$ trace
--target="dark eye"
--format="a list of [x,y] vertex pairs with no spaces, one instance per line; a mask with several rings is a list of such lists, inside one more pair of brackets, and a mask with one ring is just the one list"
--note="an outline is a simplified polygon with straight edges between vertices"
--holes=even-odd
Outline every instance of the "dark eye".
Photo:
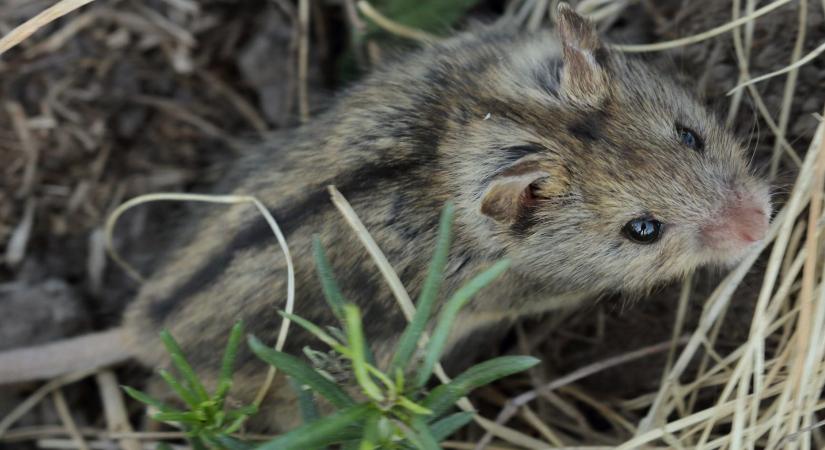
[[650,244],[659,239],[662,229],[662,223],[652,218],[638,218],[632,220],[625,225],[622,230],[625,236],[632,241],[641,244]]
[[677,125],[676,129],[678,134],[679,140],[681,144],[693,149],[697,151],[702,151],[704,148],[704,144],[702,140],[697,133],[689,128],[679,125]]

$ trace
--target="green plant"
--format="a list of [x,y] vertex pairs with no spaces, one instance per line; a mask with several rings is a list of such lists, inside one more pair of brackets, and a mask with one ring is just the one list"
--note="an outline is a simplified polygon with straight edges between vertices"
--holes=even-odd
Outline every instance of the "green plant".
[[122,386],[128,395],[141,402],[156,408],[159,412],[151,416],[157,421],[178,423],[184,430],[192,446],[197,449],[212,447],[223,448],[232,433],[236,432],[247,418],[256,412],[256,408],[249,406],[236,409],[227,409],[225,401],[232,384],[232,376],[234,361],[243,333],[242,323],[238,322],[233,326],[223,357],[218,383],[213,393],[209,393],[186,359],[182,350],[171,334],[164,330],[160,335],[162,341],[171,358],[173,365],[182,379],[178,379],[165,369],[159,370],[159,374],[186,406],[187,411],[171,407],[151,397],[145,393],[127,386]]
[[[257,446],[232,437],[246,418],[255,413],[252,407],[225,411],[225,398],[231,386],[232,367],[242,332],[242,323],[235,324],[224,356],[218,384],[214,393],[209,395],[186,360],[180,348],[168,332],[162,332],[161,337],[182,379],[178,380],[162,369],[160,374],[189,409],[185,411],[173,409],[139,391],[124,387],[132,397],[159,410],[153,417],[157,420],[180,423],[194,448],[224,448],[232,450],[295,450],[318,449],[339,443],[345,449],[440,449],[438,443],[474,419],[471,412],[450,413],[453,406],[472,390],[498,379],[528,369],[539,362],[536,358],[521,356],[505,356],[492,359],[472,367],[449,382],[427,390],[435,367],[445,348],[450,330],[458,313],[478,291],[501,275],[509,266],[509,261],[500,261],[476,276],[445,301],[428,339],[424,333],[433,314],[449,251],[453,207],[449,203],[442,212],[434,254],[418,299],[416,311],[397,344],[388,367],[382,370],[376,366],[364,334],[361,313],[356,305],[347,301],[338,286],[330,264],[317,237],[312,241],[318,275],[325,298],[341,325],[340,329],[326,330],[298,316],[280,312],[284,316],[311,333],[347,361],[363,400],[357,401],[323,372],[298,357],[270,348],[253,336],[248,337],[248,345],[258,357],[286,374],[298,394],[304,425]],[[327,416],[318,417],[316,394],[326,400],[336,411]]]
[[[271,349],[252,336],[249,340],[250,348],[262,359],[307,386],[337,409],[335,413],[308,423],[259,447],[263,450],[279,450],[317,448],[337,444],[361,450],[377,448],[400,448],[439,449],[439,442],[473,419],[471,412],[446,415],[457,401],[474,389],[500,378],[530,368],[538,362],[535,358],[519,356],[499,357],[474,366],[446,384],[441,385],[428,392],[426,388],[435,366],[445,347],[450,329],[460,309],[481,289],[503,273],[509,265],[509,261],[500,261],[478,275],[452,295],[444,304],[430,339],[422,339],[437,297],[448,255],[453,208],[449,203],[442,213],[435,252],[417,303],[417,310],[398,342],[388,369],[381,370],[372,363],[371,352],[364,338],[360,311],[357,306],[346,301],[336,282],[329,262],[317,238],[314,242],[314,252],[319,278],[327,301],[343,328],[343,336],[335,336],[298,316],[281,313],[311,333],[350,362],[355,381],[366,400],[357,402],[341,388],[308,364],[291,355]],[[415,357],[416,349],[420,350],[421,356]]]

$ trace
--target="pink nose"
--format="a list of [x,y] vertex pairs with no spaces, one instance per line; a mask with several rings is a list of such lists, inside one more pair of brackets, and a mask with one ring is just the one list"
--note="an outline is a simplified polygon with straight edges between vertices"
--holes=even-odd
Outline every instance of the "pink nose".
[[735,194],[730,200],[727,205],[720,210],[718,215],[703,227],[703,235],[710,246],[719,249],[735,249],[745,247],[766,237],[769,226],[769,207],[766,199],[760,199],[753,195],[745,195]]

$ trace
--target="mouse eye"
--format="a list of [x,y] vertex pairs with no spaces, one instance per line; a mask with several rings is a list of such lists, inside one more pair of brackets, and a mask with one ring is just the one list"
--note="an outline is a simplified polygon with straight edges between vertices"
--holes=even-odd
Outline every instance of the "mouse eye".
[[697,151],[702,151],[704,148],[704,144],[702,140],[696,132],[691,129],[677,124],[676,129],[680,143],[684,145]]
[[641,244],[650,244],[658,240],[661,234],[663,228],[662,223],[654,219],[646,217],[630,220],[622,229],[624,235],[632,241]]

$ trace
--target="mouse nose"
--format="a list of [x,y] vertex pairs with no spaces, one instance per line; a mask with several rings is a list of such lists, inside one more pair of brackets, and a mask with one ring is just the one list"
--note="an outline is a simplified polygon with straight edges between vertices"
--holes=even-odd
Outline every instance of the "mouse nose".
[[721,250],[733,250],[742,249],[765,238],[769,229],[770,213],[770,206],[766,195],[761,195],[750,193],[735,192],[702,229],[702,234],[708,246]]

